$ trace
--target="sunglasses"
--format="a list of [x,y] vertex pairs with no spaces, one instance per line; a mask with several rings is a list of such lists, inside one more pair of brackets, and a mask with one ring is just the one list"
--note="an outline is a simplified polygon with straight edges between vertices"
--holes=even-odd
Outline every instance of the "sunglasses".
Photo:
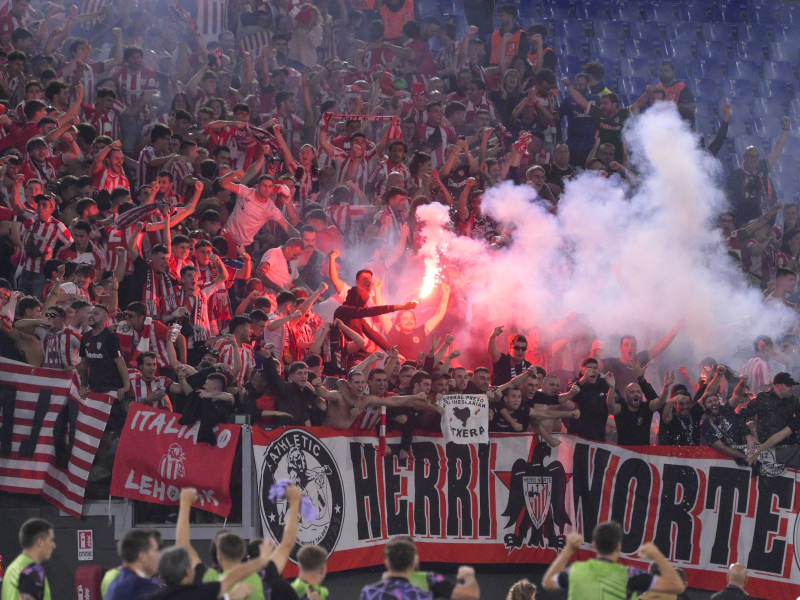
[[513,349],[519,351],[523,351],[527,350],[527,346],[519,346],[515,345],[514,344]]
[[51,318],[60,318],[61,316],[60,314],[53,312],[49,312],[45,314],[46,317]]

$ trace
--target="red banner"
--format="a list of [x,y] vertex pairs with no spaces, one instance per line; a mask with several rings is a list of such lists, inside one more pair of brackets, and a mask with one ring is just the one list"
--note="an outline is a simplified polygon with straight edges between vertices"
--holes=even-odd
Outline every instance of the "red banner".
[[179,505],[180,489],[187,487],[197,488],[199,497],[194,506],[227,518],[231,508],[230,479],[234,456],[241,427],[237,425],[220,425],[214,429],[217,443],[213,446],[197,440],[200,421],[188,426],[177,423],[182,415],[134,403],[130,407],[125,426],[117,449],[111,487],[111,495],[160,504]]
[[0,489],[17,493],[39,494],[56,507],[80,519],[87,479],[111,409],[112,398],[105,394],[90,393],[86,399],[80,399],[73,373],[53,369],[35,368],[23,363],[0,358]]

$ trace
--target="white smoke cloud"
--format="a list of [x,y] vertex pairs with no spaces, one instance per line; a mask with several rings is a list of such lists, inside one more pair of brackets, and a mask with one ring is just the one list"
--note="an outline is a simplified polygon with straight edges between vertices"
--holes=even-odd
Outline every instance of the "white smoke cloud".
[[465,290],[469,302],[487,304],[490,321],[524,330],[533,325],[543,326],[574,312],[587,314],[600,339],[613,340],[628,332],[643,338],[648,333],[664,333],[682,318],[687,325],[682,336],[690,338],[695,356],[711,354],[726,360],[737,347],[748,346],[758,334],[780,335],[792,321],[793,313],[781,307],[765,308],[760,291],[746,286],[712,226],[726,199],[715,183],[720,165],[697,145],[697,138],[682,122],[673,104],[663,103],[630,122],[625,136],[643,181],[631,198],[619,178],[604,179],[589,171],[567,184],[555,216],[538,203],[533,188],[505,183],[486,192],[482,205],[484,212],[514,232],[511,247],[491,252],[485,243],[457,236],[443,227],[448,210],[437,203],[419,208],[418,217],[426,222],[424,256],[442,255],[462,267],[463,274],[477,281]]

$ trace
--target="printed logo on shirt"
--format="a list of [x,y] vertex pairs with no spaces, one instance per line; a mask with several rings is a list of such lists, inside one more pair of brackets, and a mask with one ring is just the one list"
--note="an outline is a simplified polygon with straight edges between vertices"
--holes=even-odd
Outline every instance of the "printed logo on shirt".
[[301,516],[297,537],[297,543],[289,558],[296,563],[296,552],[304,545],[319,545],[332,554],[339,539],[344,519],[344,496],[341,474],[334,458],[325,445],[306,431],[294,429],[286,432],[264,450],[264,464],[260,479],[262,521],[268,524],[270,536],[279,544],[282,538],[288,504],[284,499],[274,503],[269,500],[269,488],[280,479],[289,479],[302,490],[304,496],[308,497],[319,513],[317,519],[310,521]]

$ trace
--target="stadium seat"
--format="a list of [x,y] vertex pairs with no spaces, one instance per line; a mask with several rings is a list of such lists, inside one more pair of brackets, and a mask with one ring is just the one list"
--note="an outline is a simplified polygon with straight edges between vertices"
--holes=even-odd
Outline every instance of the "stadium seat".
[[752,42],[760,44],[762,46],[766,46],[769,41],[770,30],[767,26],[758,24],[751,24],[749,25],[739,25],[737,28],[737,38],[739,42]]
[[650,60],[657,56],[656,46],[657,42],[656,40],[649,40],[639,39],[635,40],[631,39],[626,39],[624,42],[625,55],[629,58],[644,58]]
[[767,43],[766,41],[762,44],[751,42],[734,42],[731,47],[731,58],[734,60],[751,60],[760,66],[766,59],[765,55],[767,48]]
[[561,39],[569,38],[580,39],[586,38],[587,36],[585,25],[582,21],[572,20],[554,20],[552,23],[552,28],[554,37]]
[[644,92],[648,83],[647,79],[639,77],[620,77],[618,80],[618,88],[620,94],[640,95]]
[[694,58],[695,44],[684,42],[676,42],[664,41],[661,45],[661,54],[665,58],[689,60]]
[[654,69],[651,60],[644,58],[624,58],[619,61],[620,73],[623,77],[641,77],[649,80],[653,78]]
[[785,153],[782,153],[776,161],[772,168],[770,170],[770,174],[774,174],[793,173],[797,176],[798,163],[792,156]]
[[748,135],[735,135],[733,138],[734,151],[740,155],[744,153],[745,149],[751,146],[754,146],[763,152],[764,146],[764,140],[756,136]]
[[584,63],[584,58],[570,55],[562,55],[559,59],[559,68],[563,73],[571,78],[583,71],[581,70]]
[[709,78],[695,78],[684,81],[693,92],[696,98],[711,100],[715,102],[720,97],[716,80]]
[[789,86],[785,81],[779,80],[769,80],[763,79],[758,82],[758,94],[760,97],[776,99],[786,103],[791,97],[791,90]]
[[588,1],[578,2],[575,6],[575,11],[578,19],[587,20],[603,20],[609,18],[608,13],[606,11],[604,3],[599,1],[594,2],[587,0]]
[[439,5],[438,0],[421,0],[417,5],[420,16],[440,16],[444,13]]
[[783,200],[793,199],[797,193],[798,189],[797,172],[793,173],[783,173],[772,175],[771,173],[771,179],[776,192],[779,198],[783,198]]
[[642,94],[620,94],[620,98],[621,106],[630,107]]
[[754,61],[740,60],[733,60],[728,63],[728,77],[732,78],[757,80],[759,76],[757,66]]
[[746,14],[748,23],[754,24],[771,25],[775,23],[775,10],[771,7],[765,7],[751,6],[747,8]]
[[717,104],[701,100],[696,101],[696,111],[695,116],[699,119],[701,118],[705,120],[715,121],[717,116],[716,105]]
[[594,34],[597,38],[602,38],[608,41],[616,40],[620,42],[625,39],[625,25],[621,22],[596,20],[592,22],[592,27]]
[[715,59],[707,59],[705,60],[697,60],[692,62],[692,72],[695,77],[711,78],[717,80],[722,79],[724,76],[723,62]]
[[559,54],[564,55],[570,55],[584,57],[587,55],[588,43],[585,39],[568,38],[560,41],[559,46],[560,50]]
[[721,23],[701,23],[701,30],[702,38],[707,41],[717,41],[728,42],[733,40],[733,32],[732,28],[729,24]]
[[703,41],[697,43],[697,54],[699,59],[714,59],[727,61],[729,57],[728,50],[728,43],[721,41]]
[[[800,138],[794,135],[790,132],[782,155],[793,156],[800,156]],[[769,150],[774,147],[777,141],[777,136],[776,136],[770,140],[768,147]]]
[[543,18],[567,20],[576,18],[573,11],[574,5],[567,2],[553,2],[551,3],[543,3],[541,6],[541,13]]
[[779,61],[798,62],[798,47],[792,42],[772,42],[769,46],[769,55],[772,61]]
[[797,47],[800,42],[800,25],[790,25],[784,24],[783,26],[777,25],[771,27],[772,37],[771,41],[784,43],[788,43]]
[[665,26],[664,24],[652,21],[645,21],[641,22],[631,22],[630,27],[630,36],[635,39],[657,41],[662,38],[662,33],[661,33]]
[[[681,59],[670,59],[673,64],[675,71],[675,78],[679,80],[686,80],[689,76],[689,72],[687,68],[689,61]],[[656,67],[656,72],[658,69],[658,64]]]
[[673,22],[678,20],[677,11],[677,5],[672,3],[660,3],[658,4],[644,4],[644,10],[645,20],[651,21],[668,22]]
[[680,21],[698,23],[709,22],[711,21],[710,16],[711,11],[709,6],[704,4],[682,4],[679,10]]
[[794,76],[791,63],[784,61],[765,61],[762,67],[762,75],[764,80],[778,80],[786,82],[794,82]]
[[695,129],[698,133],[707,134],[714,134],[714,125],[711,119],[702,117],[696,115],[695,120]]
[[748,79],[724,79],[722,82],[722,95],[725,97],[733,97],[731,96],[750,98],[754,97],[754,86],[752,81]]
[[598,62],[604,67],[606,74],[606,78],[607,80],[611,78],[616,79],[617,75],[618,67],[617,68],[618,61],[610,58],[600,56],[602,57],[593,57]]
[[614,59],[618,59],[622,57],[622,53],[620,40],[616,39],[609,39],[595,38],[589,40],[589,48],[590,56],[594,56]]
[[642,10],[640,5],[632,2],[627,3],[611,4],[608,8],[610,16],[613,20],[623,21],[632,23],[637,22],[641,22],[642,16]]
[[786,108],[783,103],[783,102],[777,99],[763,98],[756,98],[753,102],[753,113],[754,117],[779,119],[786,115]]
[[692,24],[676,22],[677,23],[670,23],[665,25],[666,39],[669,40],[693,43],[698,41],[698,28]]
[[732,112],[731,123],[733,126],[734,120],[742,127],[741,132],[744,133],[744,122],[752,117],[752,100],[745,98],[729,97],[719,99],[718,104],[718,114],[721,115],[722,111],[721,106],[726,103],[732,106]]
[[765,140],[768,140],[779,135],[781,130],[781,122],[777,119],[766,119],[758,117],[751,120],[751,129],[753,134]]
[[746,13],[741,5],[733,5],[723,6],[716,6],[713,8],[710,20],[713,22],[723,22],[731,24],[737,24],[744,23]]
[[[457,15],[464,16],[464,8],[463,3],[459,0],[440,0],[440,4],[444,15]],[[520,5],[520,15],[523,16],[522,8]],[[535,16],[538,17],[538,14]]]
[[788,115],[794,119],[800,119],[800,98],[794,98],[789,102],[788,109]]
[[800,7],[792,6],[781,6],[778,10],[779,22],[785,26],[790,25],[800,25]]

